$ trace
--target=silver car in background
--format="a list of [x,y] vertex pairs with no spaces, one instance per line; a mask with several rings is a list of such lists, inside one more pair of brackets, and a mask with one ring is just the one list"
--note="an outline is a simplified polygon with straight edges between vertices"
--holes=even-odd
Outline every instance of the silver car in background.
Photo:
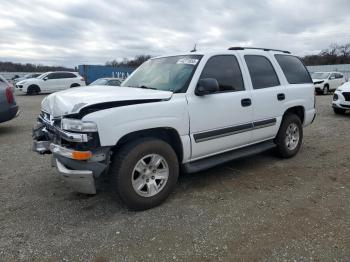
[[23,76],[24,77],[15,78],[13,81],[13,83],[17,83],[23,80],[34,78],[35,78],[41,75],[43,73],[30,73]]
[[15,99],[14,92],[14,88],[8,83],[6,79],[4,79],[0,74],[0,123],[11,120],[12,119],[16,117],[19,113],[18,106]]
[[120,86],[123,81],[123,79],[117,78],[100,78],[98,79],[88,85],[92,86],[95,85],[99,85],[116,86]]

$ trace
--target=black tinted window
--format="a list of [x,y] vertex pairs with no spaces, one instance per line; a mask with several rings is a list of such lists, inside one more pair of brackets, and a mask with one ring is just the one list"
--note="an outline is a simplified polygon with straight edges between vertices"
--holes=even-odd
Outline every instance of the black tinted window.
[[121,82],[117,80],[110,80],[108,83],[108,85],[115,86],[120,86]]
[[343,78],[343,75],[339,73],[337,73],[336,76],[337,79],[339,79]]
[[219,84],[220,91],[239,91],[244,90],[243,80],[240,68],[237,60],[235,56],[229,55],[222,55],[216,56],[210,58],[206,64],[202,72],[200,79],[207,78],[213,78],[217,80]]
[[276,73],[271,63],[266,57],[257,55],[246,55],[245,58],[251,78],[253,86],[254,89],[258,89],[271,87],[280,85],[280,83]]
[[77,76],[75,74],[71,73],[61,73],[61,78],[74,78]]
[[275,57],[279,64],[286,77],[287,81],[291,84],[293,84],[312,83],[312,80],[306,68],[299,58],[295,57],[296,56],[284,55],[275,55]]
[[49,73],[51,74],[47,75],[47,78],[50,79],[59,79],[60,77],[60,73]]

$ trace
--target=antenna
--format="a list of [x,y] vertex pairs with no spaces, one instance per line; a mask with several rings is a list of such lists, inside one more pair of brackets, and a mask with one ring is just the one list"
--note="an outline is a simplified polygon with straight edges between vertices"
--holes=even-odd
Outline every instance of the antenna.
[[196,49],[196,45],[198,44],[195,43],[193,50],[189,51],[192,52],[196,52],[197,50]]

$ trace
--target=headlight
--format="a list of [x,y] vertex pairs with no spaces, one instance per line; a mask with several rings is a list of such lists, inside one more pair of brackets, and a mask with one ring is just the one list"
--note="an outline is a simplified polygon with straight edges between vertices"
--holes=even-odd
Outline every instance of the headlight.
[[97,132],[97,127],[96,123],[93,122],[89,122],[75,119],[63,118],[61,122],[61,129],[69,131],[80,132]]

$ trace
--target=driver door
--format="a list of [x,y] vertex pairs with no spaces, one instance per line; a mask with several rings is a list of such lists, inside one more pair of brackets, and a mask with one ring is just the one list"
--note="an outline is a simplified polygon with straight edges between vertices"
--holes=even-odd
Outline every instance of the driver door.
[[248,144],[251,140],[252,136],[252,126],[253,112],[251,102],[251,94],[250,90],[246,90],[242,75],[240,63],[235,55],[218,55],[210,57],[205,66],[199,79],[208,78],[213,78],[217,80],[219,84],[219,91],[208,95],[198,96],[193,93],[186,95],[188,100],[190,123],[190,133],[192,148],[192,159],[196,159],[226,151]]

